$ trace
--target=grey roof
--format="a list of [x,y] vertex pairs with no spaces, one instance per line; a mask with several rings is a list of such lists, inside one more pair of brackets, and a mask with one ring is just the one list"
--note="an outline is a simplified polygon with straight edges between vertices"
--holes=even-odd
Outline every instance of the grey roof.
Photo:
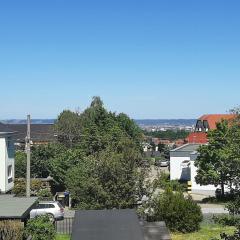
[[144,222],[140,225],[142,225],[142,229],[144,234],[144,239],[147,240],[170,240],[171,238],[168,228],[166,226],[165,222]]
[[200,144],[186,144],[184,145],[179,147],[172,150],[170,151],[173,152],[178,152],[176,151],[181,152],[190,152],[197,151],[198,147],[202,145]]
[[144,240],[143,236],[137,216],[135,210],[124,209],[126,210],[100,210],[78,211],[76,212],[73,227],[72,236],[72,240],[133,240]]
[[15,197],[14,195],[6,194],[0,194],[0,219],[22,219],[26,218],[31,210],[35,204],[37,200],[37,198],[35,197],[28,198],[24,197]]

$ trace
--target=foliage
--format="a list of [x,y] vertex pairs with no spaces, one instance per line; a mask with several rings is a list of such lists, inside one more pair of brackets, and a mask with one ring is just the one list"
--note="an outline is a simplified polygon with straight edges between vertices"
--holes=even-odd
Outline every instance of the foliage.
[[[26,180],[24,179],[15,179],[14,185],[13,192],[16,196],[25,196],[26,194]],[[37,195],[37,194],[41,188],[41,181],[36,179],[32,179],[31,182],[31,187],[30,185],[31,191],[31,195]]]
[[24,233],[25,237],[31,236],[32,238],[32,240],[52,240],[54,239],[56,234],[54,225],[50,222],[49,217],[46,215],[41,215],[29,220],[24,230]]
[[[133,206],[136,202],[139,196],[139,176],[137,169],[141,159],[141,150],[142,132],[138,126],[125,114],[121,113],[117,115],[115,113],[109,112],[104,108],[103,103],[99,97],[94,97],[90,107],[80,114],[75,115],[74,123],[69,124],[73,126],[72,133],[77,123],[79,129],[75,131],[79,138],[73,138],[72,144],[59,141],[67,147],[65,151],[61,152],[50,159],[49,166],[49,170],[50,174],[58,184],[66,188],[71,192],[73,201],[76,207],[81,208],[93,209],[117,207],[123,208]],[[63,112],[58,119],[56,123],[57,128],[72,121],[72,117],[68,117],[69,113]],[[64,121],[61,115],[65,114]]]
[[235,231],[233,235],[225,233],[220,234],[221,239],[224,240],[239,240],[240,238],[240,224],[238,227],[237,225],[237,230]]
[[225,205],[225,207],[228,211],[230,215],[240,215],[240,196],[237,196],[235,199],[229,202]]
[[129,147],[129,152],[123,153],[117,153],[110,150],[100,152],[97,157],[93,157],[93,156],[82,159],[77,166],[72,168],[67,172],[66,183],[68,189],[71,193],[71,195],[76,207],[82,209],[91,209],[116,208],[126,208],[133,207],[139,197],[141,176],[137,171],[136,164],[136,156],[134,156],[134,150],[132,154],[131,144]]
[[235,226],[239,224],[240,224],[240,217],[236,217],[232,215],[227,214],[223,214],[218,216],[213,216],[213,218],[214,222],[223,226]]
[[70,240],[70,236],[69,235],[61,234],[57,234],[56,236],[56,240]]
[[162,172],[161,172],[153,182],[153,187],[154,189],[158,188],[165,189],[163,190],[169,189],[173,191],[182,191],[182,192],[186,190],[187,186],[187,185],[176,180],[170,180],[170,175],[168,173]]
[[[62,191],[67,190],[71,192],[73,201],[76,207],[90,209],[109,208],[114,207],[121,208],[132,207],[140,199],[143,192],[147,192],[143,186],[145,174],[139,173],[138,168],[142,158],[142,149],[141,144],[143,136],[141,129],[126,114],[122,113],[118,114],[107,111],[104,107],[102,100],[98,97],[94,97],[90,106],[81,113],[64,110],[59,116],[54,127],[58,137],[57,142],[44,146],[37,146],[32,148],[32,175],[35,177],[46,177],[50,175],[54,179],[54,183],[58,189]],[[25,193],[25,189],[20,191],[20,186],[17,186],[15,191]],[[21,175],[25,175],[25,168],[23,172]]]
[[200,184],[205,185],[212,184],[216,186],[221,185],[222,194],[224,194],[224,185],[228,185],[232,190],[232,185],[233,181],[238,173],[240,168],[239,162],[234,157],[230,147],[233,140],[231,133],[231,129],[228,125],[228,121],[223,121],[217,124],[217,129],[210,131],[208,135],[209,144],[200,146],[199,150],[199,155],[195,163],[197,170],[196,182]]
[[[65,147],[56,143],[52,144],[36,146],[31,147],[31,178],[47,178],[50,174],[49,170],[50,166],[49,166],[51,158],[53,158],[57,155],[65,151]],[[26,176],[26,157],[27,159],[26,153],[21,151],[17,151],[16,153],[15,160],[16,167],[15,178],[25,178]]]
[[190,196],[185,199],[181,192],[177,192],[175,193],[169,190],[168,190],[163,193],[161,193],[157,196],[152,199],[147,205],[148,212],[147,215],[148,220],[153,221],[165,221],[168,228],[172,231],[176,231],[185,233],[187,232],[191,232],[199,230],[200,224],[203,218],[200,207],[194,202]]
[[19,221],[15,221],[3,220],[5,221],[0,221],[0,240],[22,240],[23,234],[23,224]]
[[66,177],[67,171],[71,168],[75,166],[83,159],[84,155],[83,151],[80,149],[74,148],[71,148],[67,149],[63,152],[61,152],[55,156],[51,159],[50,158],[49,167],[50,175],[53,177],[56,183],[64,187],[65,187]]
[[229,234],[233,234],[234,232],[234,227],[224,227],[220,225],[212,224],[201,224],[201,226],[200,230],[192,233],[179,233],[177,232],[171,233],[171,239],[174,240],[209,240],[218,237],[221,233],[225,232]]
[[54,126],[54,128],[57,134],[58,140],[61,143],[68,147],[72,147],[79,141],[81,134],[80,127],[79,114],[71,111],[69,110],[64,110],[58,117],[58,118]]
[[25,178],[26,176],[26,153],[25,153],[21,151],[16,151],[15,156],[15,178]]
[[172,130],[167,130],[165,131],[158,131],[152,132],[144,131],[144,133],[146,136],[150,136],[156,138],[166,139],[170,140],[185,139],[189,134],[189,132],[184,130],[180,130],[176,131]]
[[36,196],[37,196],[39,200],[52,200],[52,194],[50,190],[46,188],[47,189],[41,189],[37,192]]

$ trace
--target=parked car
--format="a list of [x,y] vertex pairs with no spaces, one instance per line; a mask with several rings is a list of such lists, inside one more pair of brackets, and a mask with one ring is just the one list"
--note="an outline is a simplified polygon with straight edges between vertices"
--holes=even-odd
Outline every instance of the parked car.
[[163,159],[159,160],[156,160],[155,163],[156,166],[164,167],[168,167],[169,165],[169,160]]
[[36,208],[31,210],[30,213],[30,218],[35,218],[36,216],[43,215],[45,214],[49,216],[49,217],[52,222],[65,219],[64,218],[64,209],[62,205],[59,202],[55,201],[48,201],[44,202],[39,202],[39,203]]

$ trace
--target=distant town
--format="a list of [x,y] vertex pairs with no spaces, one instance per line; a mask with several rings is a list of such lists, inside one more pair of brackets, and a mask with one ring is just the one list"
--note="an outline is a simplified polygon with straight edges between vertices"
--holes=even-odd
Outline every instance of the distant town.
[[[178,130],[193,131],[195,125],[196,119],[134,119],[134,121],[138,124],[140,128],[148,132],[162,131],[171,130],[177,131]],[[32,119],[30,124],[53,124],[57,120],[55,119]],[[26,120],[22,119],[8,119],[6,120],[0,120],[0,122],[7,124],[26,124]]]

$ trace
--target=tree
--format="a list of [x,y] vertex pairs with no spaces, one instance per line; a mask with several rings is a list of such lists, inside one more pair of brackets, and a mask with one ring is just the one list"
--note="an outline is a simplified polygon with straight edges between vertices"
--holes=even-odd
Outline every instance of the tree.
[[26,153],[25,153],[21,151],[16,151],[15,156],[15,178],[26,178]]
[[[139,157],[134,150],[134,143],[131,143],[130,140],[125,139],[125,141],[119,144],[115,150],[115,151],[110,147],[94,156],[90,156],[79,162],[77,166],[69,169],[66,176],[66,182],[67,188],[71,193],[73,201],[78,208],[85,209],[123,208],[132,208],[140,197],[139,194],[142,192],[140,188],[142,187],[141,180],[142,174],[141,176],[137,170],[137,161]],[[123,153],[123,149],[125,149]]]
[[200,184],[205,185],[212,184],[216,186],[220,185],[223,196],[225,191],[224,186],[227,185],[232,189],[232,183],[234,179],[234,175],[233,172],[236,166],[235,167],[234,161],[232,161],[230,145],[232,141],[231,132],[231,128],[226,120],[221,122],[217,124],[217,129],[213,130],[208,133],[209,144],[200,146],[199,150],[199,155],[195,162],[195,166],[197,167],[197,171],[196,182]]
[[58,118],[54,126],[54,128],[57,134],[58,140],[61,143],[68,147],[73,147],[73,146],[79,139],[81,134],[80,133],[80,128],[79,123],[80,123],[78,114],[69,110],[64,110],[58,117]]

